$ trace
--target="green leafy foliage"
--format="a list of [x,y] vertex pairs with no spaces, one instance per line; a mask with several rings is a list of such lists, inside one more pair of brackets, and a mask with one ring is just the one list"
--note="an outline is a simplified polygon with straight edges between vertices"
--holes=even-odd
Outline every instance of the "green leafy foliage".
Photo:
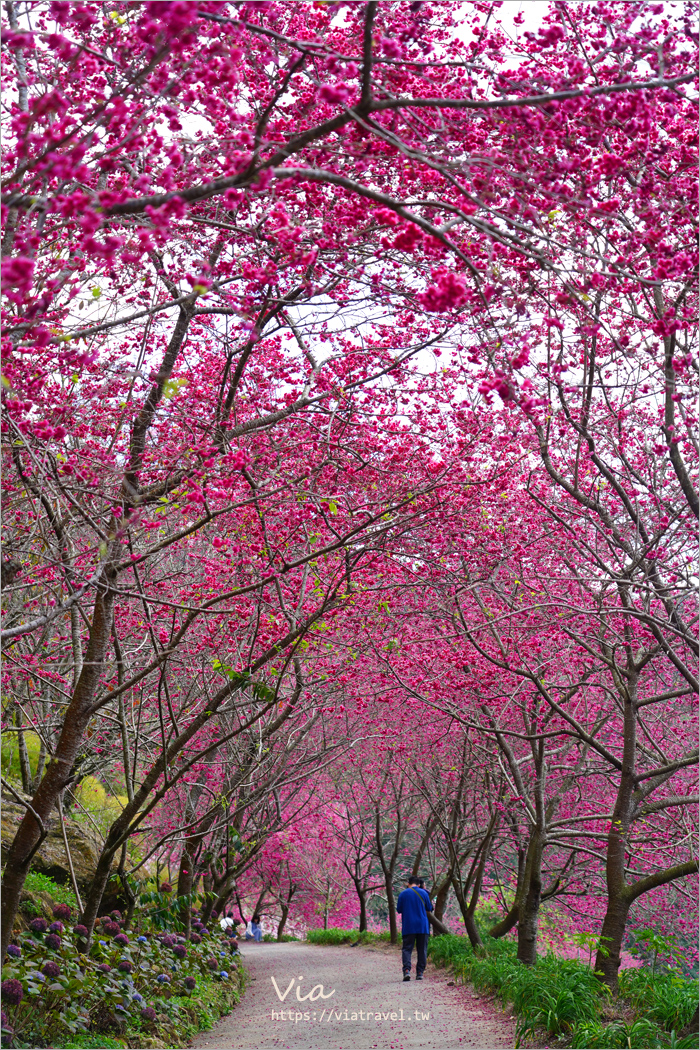
[[668,1031],[680,1031],[689,1023],[698,1004],[698,981],[689,980],[676,973],[655,973],[647,968],[623,970],[620,975],[620,992],[654,1021]]
[[651,956],[652,968],[652,977],[656,972],[660,962],[673,969],[677,967],[679,963],[687,961],[686,953],[675,939],[662,935],[652,928],[647,928],[635,931],[633,948],[640,950],[644,955]]
[[571,942],[576,946],[584,949],[588,951],[589,959],[589,968],[593,969],[593,957],[598,951],[607,958],[609,951],[604,942],[610,940],[610,938],[598,936],[596,933],[589,931],[576,931],[570,937]]
[[102,1036],[98,1039],[90,1035],[86,1035],[82,1036],[78,1035],[69,1041],[64,1043],[58,1043],[54,1044],[55,1050],[122,1050],[126,1044],[124,1040],[117,1040],[106,1036]]
[[[139,903],[145,911],[145,916],[156,928],[164,930],[170,928],[180,931],[186,927],[182,917],[188,906],[194,906],[203,899],[207,899],[212,895],[196,893],[174,896],[158,891],[148,891],[139,895]],[[148,909],[148,905],[156,905]]]
[[50,877],[42,873],[34,871],[30,871],[25,879],[24,889],[29,892],[41,892],[49,894],[54,904],[62,903],[67,904],[73,908],[77,907],[77,902],[73,891],[67,886],[63,886],[58,884]]
[[647,1019],[641,1018],[628,1025],[622,1022],[603,1024],[599,1022],[587,1022],[576,1029],[571,1045],[574,1048],[593,1048],[593,1050],[616,1050],[626,1048],[672,1048],[674,1050],[690,1050],[698,1047],[698,1035],[694,1034],[681,1038],[677,1037],[675,1032],[665,1033]]
[[[3,776],[19,784],[21,783],[19,749],[16,732],[6,732],[4,728],[0,751]],[[27,751],[31,773],[35,776],[37,771],[41,742],[39,736],[30,730],[24,732],[24,739]]]
[[[66,921],[64,928],[46,932],[46,921],[16,938],[2,971],[2,979],[20,981],[23,994],[20,1002],[3,1002],[11,1035],[4,1035],[4,1045],[16,1047],[59,1046],[108,1046],[104,1038],[117,1038],[134,1032],[152,1036],[165,1031],[168,1046],[185,1045],[177,1041],[184,1032],[185,1043],[202,1027],[209,1027],[239,999],[244,980],[236,941],[224,935],[216,924],[211,934],[200,926],[190,942],[154,924],[147,912],[138,915],[137,927],[124,935],[119,925],[111,927],[112,919],[99,920],[88,955],[79,953],[79,937]],[[201,1002],[219,1004],[208,1012],[201,1008]],[[98,1038],[103,1041],[85,1043],[84,1039]]]
[[366,931],[361,933],[357,930],[334,928],[327,929],[312,929],[308,931],[306,939],[310,943],[325,946],[347,944],[367,944],[390,941],[390,933],[382,933],[378,934]]
[[441,936],[429,940],[429,954],[436,965],[449,966],[464,981],[470,981],[479,992],[495,993],[504,1003],[512,1003],[517,1017],[516,1046],[542,1028],[552,1035],[566,1040],[573,1047],[617,1048],[676,1047],[697,1046],[697,1036],[680,1038],[677,1033],[690,1021],[698,1001],[697,982],[687,980],[679,975],[660,975],[649,969],[621,971],[620,982],[622,996],[641,1014],[631,1022],[616,1021],[605,1024],[602,1018],[603,1007],[611,1004],[610,995],[588,966],[576,960],[562,959],[552,954],[539,958],[533,966],[527,967],[517,961],[514,941],[485,939],[484,951],[474,952],[465,937]]

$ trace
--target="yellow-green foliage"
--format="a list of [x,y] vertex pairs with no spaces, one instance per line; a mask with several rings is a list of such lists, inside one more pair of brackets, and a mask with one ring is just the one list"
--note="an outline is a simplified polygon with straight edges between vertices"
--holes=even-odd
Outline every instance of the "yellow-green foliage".
[[[15,781],[20,781],[21,777],[19,757],[18,736],[16,732],[9,730],[3,732],[1,751],[2,773],[6,778]],[[41,742],[39,736],[31,731],[25,731],[24,735],[32,776],[36,775]]]
[[75,791],[75,797],[80,806],[91,815],[102,831],[106,830],[126,805],[127,797],[108,795],[104,787],[96,778],[90,776],[83,779]]

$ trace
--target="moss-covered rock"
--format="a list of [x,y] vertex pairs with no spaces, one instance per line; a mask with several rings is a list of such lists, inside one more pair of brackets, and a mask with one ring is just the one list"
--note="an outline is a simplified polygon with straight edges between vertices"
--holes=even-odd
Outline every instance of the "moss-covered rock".
[[20,900],[20,920],[18,924],[21,927],[28,924],[32,919],[39,917],[45,918],[50,921],[54,921],[53,910],[54,901],[48,892],[40,891],[35,891],[23,889]]
[[[89,885],[96,867],[100,848],[95,836],[88,828],[74,820],[68,819],[66,823],[66,832],[77,882],[81,890],[86,889]],[[57,814],[49,829],[49,833],[33,859],[31,868],[47,875],[60,885],[70,884],[70,873],[60,824]],[[18,802],[3,798],[2,803],[1,838],[3,851],[8,849],[25,812],[24,808]]]

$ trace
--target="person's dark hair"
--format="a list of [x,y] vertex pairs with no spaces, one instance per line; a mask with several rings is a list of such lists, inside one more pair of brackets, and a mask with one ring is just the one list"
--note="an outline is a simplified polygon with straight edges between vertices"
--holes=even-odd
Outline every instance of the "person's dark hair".
[[252,922],[259,924],[260,922],[260,915],[256,912],[252,917]]
[[415,885],[420,887],[422,881],[417,877],[413,876],[409,876],[408,880],[408,885]]
[[419,887],[424,889],[425,887],[425,880],[421,877],[418,881]]

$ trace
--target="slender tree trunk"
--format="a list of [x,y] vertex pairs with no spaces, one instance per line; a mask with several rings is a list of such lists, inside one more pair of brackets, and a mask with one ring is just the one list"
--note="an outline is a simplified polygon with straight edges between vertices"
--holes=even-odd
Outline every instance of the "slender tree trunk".
[[474,909],[468,905],[463,888],[458,878],[454,878],[453,883],[454,892],[461,910],[466,932],[471,944],[472,948],[482,947],[483,943],[479,932],[474,913]]
[[[177,892],[177,897],[190,896],[194,891],[194,886],[197,850],[217,817],[217,813],[212,813],[201,822],[197,828],[195,833],[187,835],[184,842],[178,869]],[[192,906],[190,901],[186,906],[184,912],[180,912],[185,924],[184,936],[189,940],[191,932],[191,924]],[[185,824],[189,823],[195,817],[195,809],[191,806],[187,806],[185,810]]]
[[17,728],[16,738],[17,737],[18,752],[20,771],[23,789],[26,795],[31,795],[33,788],[33,780],[30,761],[24,732],[21,728],[22,722],[22,715],[20,709],[15,709],[15,725]]
[[[47,754],[45,735],[41,733],[39,752],[37,762],[37,767],[35,775],[33,779],[33,787],[39,784],[43,776],[45,769]],[[41,706],[43,710],[44,719],[46,720],[48,716],[46,703],[42,702]]]
[[[178,897],[190,897],[193,891],[196,844],[193,845],[189,837],[185,841],[179,864],[176,892]],[[185,927],[183,934],[189,941],[191,933],[192,907],[191,899],[185,907],[184,912],[179,912]]]
[[452,879],[452,869],[451,868],[444,879],[438,883],[434,890],[436,893],[434,908],[434,916],[441,922],[444,917],[444,912],[447,902]]
[[524,893],[525,885],[524,881],[526,866],[526,851],[519,845],[518,852],[518,871],[515,895],[514,901],[504,917],[488,930],[488,936],[497,939],[503,937],[515,927],[519,920],[521,901]]
[[385,882],[388,908],[390,932],[390,941],[393,945],[398,943],[398,933],[396,909],[395,900],[391,876],[388,875]]
[[65,852],[69,870],[72,888],[78,904],[82,911],[81,896],[77,882],[70,848],[68,841],[62,805],[63,801],[62,795],[58,795],[57,806]]
[[283,934],[290,908],[289,903],[284,902],[280,902],[281,914],[281,918],[278,924],[277,929],[276,939],[278,942],[282,941]]
[[[68,784],[91,714],[91,708],[108,645],[114,597],[112,586],[117,573],[112,569],[106,569],[97,593],[84,665],[65,715],[62,729],[53,757],[30,804],[46,827],[58,798]],[[1,905],[2,913],[2,936],[0,954],[3,959],[10,941],[22,890],[41,831],[34,816],[27,810],[7,852]]]
[[365,932],[367,929],[367,911],[366,892],[359,880],[353,880],[354,882],[359,901],[360,909],[359,928],[359,932]]
[[450,930],[439,920],[434,915],[432,912],[427,912],[428,921],[435,933],[434,935],[446,935],[450,934]]
[[215,910],[219,915],[225,903],[229,898],[232,892],[235,880],[235,875],[224,873],[223,877],[219,880],[212,879],[207,887],[207,876],[204,877],[204,883],[207,889],[212,891],[212,895],[206,900],[202,908],[201,921],[206,924]]
[[606,912],[601,933],[601,940],[594,968],[601,976],[602,981],[615,995],[618,990],[618,973],[621,959],[620,953],[631,901],[626,892],[626,878],[625,861],[626,843],[634,807],[637,714],[636,709],[636,678],[628,676],[625,689],[620,690],[623,705],[623,745],[622,766],[617,796],[607,840],[606,857],[606,882],[608,899]]
[[401,832],[400,825],[397,826],[395,847],[392,854],[391,860],[387,862],[382,842],[380,812],[376,809],[375,836],[377,851],[384,877],[387,902],[391,944],[398,944],[398,932],[395,900],[393,888],[393,879],[398,848]]
[[518,922],[520,905],[518,895],[516,899],[506,915],[488,931],[488,937],[501,938],[513,929]]
[[414,861],[411,873],[413,877],[418,877],[424,854],[432,836],[437,822],[436,818],[431,817],[426,826],[424,834],[414,859]]
[[104,848],[100,857],[87,894],[80,922],[88,929],[88,945],[89,945],[104,893],[109,878],[113,860],[117,848],[111,850]]

